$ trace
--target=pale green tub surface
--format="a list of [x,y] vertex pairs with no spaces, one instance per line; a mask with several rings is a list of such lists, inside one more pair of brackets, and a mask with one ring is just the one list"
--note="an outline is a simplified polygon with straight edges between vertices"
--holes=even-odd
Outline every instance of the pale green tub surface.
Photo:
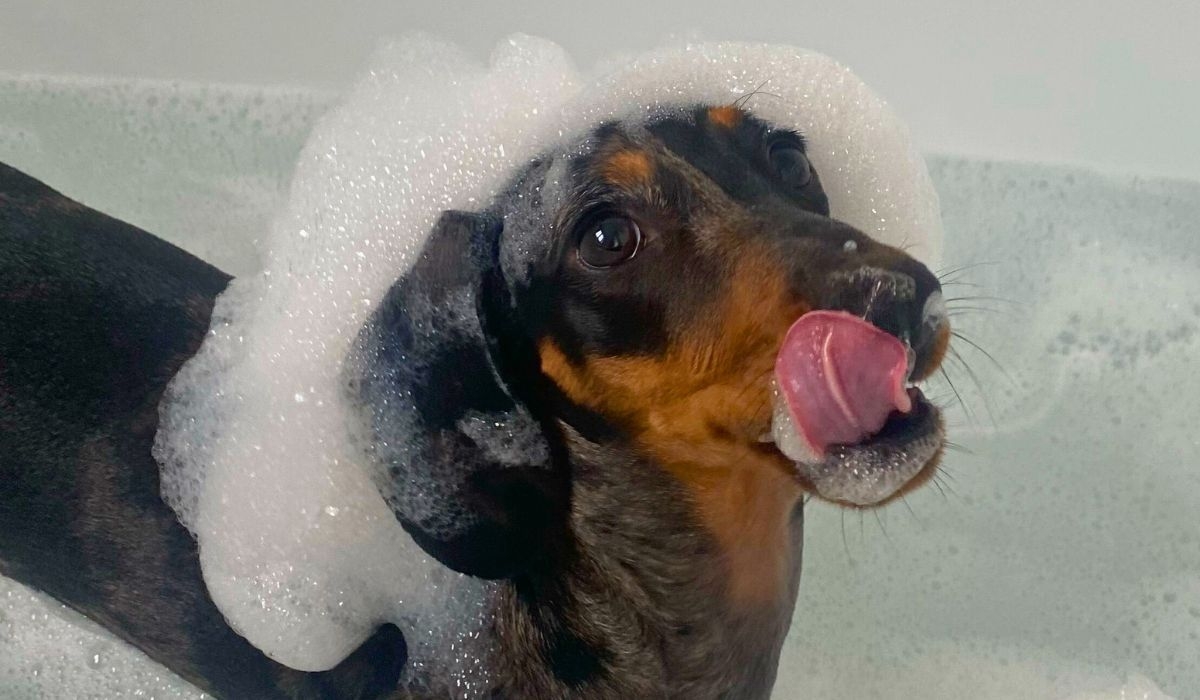
[[[944,205],[947,268],[979,264],[947,278],[981,286],[948,285],[947,297],[996,296],[957,304],[991,309],[955,316],[956,327],[998,359],[1009,378],[967,342],[954,342],[976,380],[954,359],[946,366],[971,415],[961,409],[945,381],[935,382],[930,392],[950,407],[951,439],[975,453],[950,452],[946,477],[880,513],[845,513],[823,504],[810,505],[802,586],[795,624],[783,656],[778,698],[1067,698],[1086,691],[1113,690],[1140,673],[1177,698],[1200,697],[1200,440],[1195,429],[1200,397],[1200,182],[1101,176],[1081,169],[934,156],[929,163]],[[256,269],[258,239],[285,196],[290,169],[309,130],[334,97],[306,91],[0,76],[0,158],[95,208],[145,228],[238,275]],[[57,617],[58,608],[9,581],[0,581],[0,697],[109,696],[141,690],[163,698],[193,693],[129,648]]]

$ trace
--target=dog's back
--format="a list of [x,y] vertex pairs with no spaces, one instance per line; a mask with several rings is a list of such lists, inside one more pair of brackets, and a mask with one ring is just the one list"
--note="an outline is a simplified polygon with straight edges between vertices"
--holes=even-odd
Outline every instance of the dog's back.
[[159,496],[159,470],[150,453],[158,421],[157,404],[168,381],[200,345],[208,326],[214,300],[231,279],[219,270],[149,234],[87,208],[7,166],[0,164],[0,572],[49,594],[94,619],[209,692],[232,697],[374,697],[393,689],[405,656],[402,635],[393,627],[384,628],[343,664],[327,673],[300,673],[276,664],[231,630],[206,593],[193,540]]

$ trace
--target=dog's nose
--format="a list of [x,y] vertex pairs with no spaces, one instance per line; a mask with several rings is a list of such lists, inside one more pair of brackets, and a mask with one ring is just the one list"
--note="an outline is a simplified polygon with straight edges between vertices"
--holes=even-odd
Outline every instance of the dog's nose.
[[950,327],[945,301],[940,288],[927,295],[923,304],[919,328],[912,345],[915,355],[915,360],[910,370],[910,378],[922,379],[930,374],[940,362],[948,344]]
[[836,273],[831,280],[831,294],[827,301],[828,308],[836,308],[859,316],[907,343],[912,351],[910,355],[910,377],[921,378],[930,373],[939,361],[948,328],[948,319],[944,300],[938,280],[925,266],[909,258],[887,268],[867,265]]
[[916,281],[911,275],[875,266],[864,265],[853,269],[833,273],[830,280],[831,293],[826,302],[829,306],[858,316],[891,333],[911,345],[919,330],[918,316],[923,306],[923,300],[918,302]]

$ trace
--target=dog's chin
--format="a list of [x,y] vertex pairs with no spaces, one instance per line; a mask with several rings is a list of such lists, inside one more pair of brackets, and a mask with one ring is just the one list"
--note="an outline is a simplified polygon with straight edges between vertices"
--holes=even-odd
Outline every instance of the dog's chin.
[[935,472],[945,445],[945,438],[941,412],[914,386],[907,390],[912,402],[912,410],[907,413],[893,412],[879,431],[855,444],[830,445],[822,454],[815,453],[800,435],[789,411],[780,403],[774,412],[770,437],[776,449],[794,464],[794,474],[803,487],[823,499],[848,507],[871,507],[881,505],[924,482]]

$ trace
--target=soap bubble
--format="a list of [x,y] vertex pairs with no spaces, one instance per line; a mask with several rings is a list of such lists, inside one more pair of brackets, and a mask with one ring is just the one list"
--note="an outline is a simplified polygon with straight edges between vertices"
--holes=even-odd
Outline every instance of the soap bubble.
[[[174,380],[164,402],[156,455],[163,467],[165,497],[197,537],[206,582],[213,599],[235,629],[273,658],[298,669],[321,670],[335,665],[383,621],[396,621],[409,635],[414,659],[442,659],[486,624],[487,583],[453,574],[434,585],[442,566],[425,555],[401,529],[373,485],[351,431],[339,372],[351,342],[388,287],[410,266],[437,215],[449,208],[481,210],[528,161],[545,152],[564,153],[596,126],[611,119],[642,120],[698,104],[728,104],[768,83],[773,97],[750,100],[747,107],[763,120],[804,133],[837,216],[888,242],[904,244],[933,262],[940,244],[940,219],[926,167],[891,110],[844,67],[819,54],[787,47],[740,44],[693,44],[664,48],[587,73],[576,70],[559,46],[521,35],[502,42],[486,66],[475,63],[451,46],[418,37],[384,47],[344,102],[321,121],[300,157],[288,202],[266,241],[262,273],[236,280],[218,302],[205,346]],[[500,459],[511,461],[541,442],[495,429],[496,416],[467,416],[464,427]],[[424,527],[437,528],[469,513],[417,513]],[[431,496],[449,487],[450,480],[431,479],[405,488]],[[450,302],[428,311],[445,317],[457,308]],[[437,499],[414,497],[412,507]]]
[[[1194,249],[1200,212],[1200,184],[1096,175],[1083,169],[938,156],[929,159],[946,222],[945,269],[977,264],[956,278],[982,287],[964,294],[995,295],[1020,302],[1016,311],[956,317],[956,326],[998,358],[1014,382],[967,346],[959,346],[979,375],[993,413],[953,361],[949,369],[974,417],[950,405],[951,437],[975,453],[950,455],[946,497],[931,486],[908,496],[913,515],[900,503],[879,513],[886,537],[869,512],[862,520],[816,503],[807,509],[804,571],[792,630],[782,655],[775,697],[1109,700],[1162,700],[1154,691],[1183,698],[1200,686],[1200,549],[1194,514],[1199,497],[1194,424],[1200,387],[1192,368],[1200,347],[1200,262]],[[264,264],[250,238],[266,239],[264,222],[288,201],[285,182],[315,119],[333,105],[328,94],[295,90],[26,77],[0,76],[0,158],[103,210],[136,223],[240,275]],[[0,579],[0,695],[18,697],[206,697],[96,625],[11,581]],[[308,513],[318,525],[354,514],[347,504],[316,500]],[[319,403],[313,385],[297,380],[278,406]],[[103,665],[92,670],[87,653],[107,641]],[[431,566],[429,580],[444,586],[454,575]],[[750,100],[756,113],[775,99],[765,95]],[[217,205],[230,195],[243,204],[228,210]],[[946,386],[932,388],[956,405]]]

